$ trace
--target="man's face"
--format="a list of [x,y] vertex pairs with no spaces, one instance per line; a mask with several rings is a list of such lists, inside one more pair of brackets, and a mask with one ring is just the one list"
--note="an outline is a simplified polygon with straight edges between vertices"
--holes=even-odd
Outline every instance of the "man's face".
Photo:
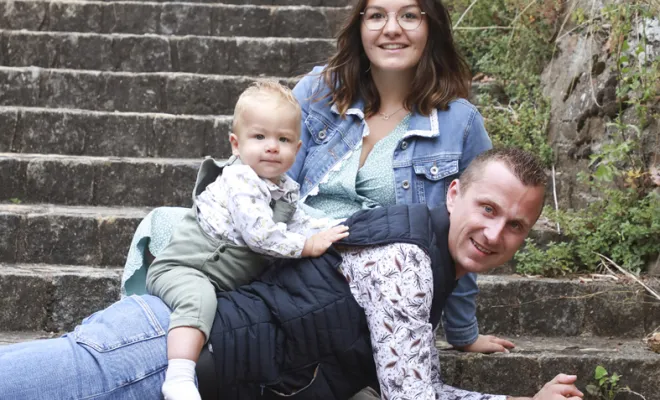
[[485,272],[510,260],[523,243],[541,211],[544,197],[544,186],[524,186],[513,174],[505,164],[499,161],[491,161],[484,165],[482,173],[471,182],[467,190],[462,191],[458,180],[454,180],[450,185],[447,196],[447,208],[450,214],[449,249],[456,264],[456,273],[458,278],[468,272]]

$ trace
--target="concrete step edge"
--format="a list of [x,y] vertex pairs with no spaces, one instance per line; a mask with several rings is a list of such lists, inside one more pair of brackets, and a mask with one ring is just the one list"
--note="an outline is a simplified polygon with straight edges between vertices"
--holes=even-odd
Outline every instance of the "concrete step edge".
[[[233,4],[218,2],[209,3],[201,2],[173,1],[160,2],[147,0],[143,1],[117,0],[109,1],[82,0],[56,0],[57,5],[78,5],[82,4],[89,5],[109,6],[116,5],[130,5],[162,7],[185,6],[197,7],[220,8],[248,9],[253,8],[260,8],[284,10],[317,10],[321,11],[330,10],[350,10],[352,5],[342,6],[313,6],[301,4],[295,5],[275,5]],[[44,3],[49,5],[54,2],[51,0],[14,0],[15,3],[36,3],[34,4]]]
[[187,72],[133,72],[72,69],[46,68],[31,66],[22,67],[0,66],[0,73],[5,73],[9,74],[16,73],[25,73],[29,72],[36,77],[42,73],[57,74],[66,74],[82,76],[100,76],[104,75],[118,77],[142,77],[181,78],[192,78],[216,80],[235,81],[272,79],[292,84],[296,83],[300,79],[296,77],[260,76],[234,75],[202,74]]
[[50,36],[66,38],[69,37],[97,37],[114,39],[133,38],[158,38],[167,41],[174,40],[193,39],[197,38],[207,40],[230,42],[248,42],[269,43],[273,42],[292,43],[315,43],[320,42],[335,43],[335,38],[320,38],[310,37],[306,38],[292,37],[277,37],[273,36],[263,37],[237,36],[219,36],[197,35],[172,35],[149,33],[140,34],[124,33],[107,33],[85,32],[40,31],[14,30],[0,29],[0,34],[32,36]]
[[73,217],[107,219],[118,218],[144,218],[153,207],[133,207],[119,206],[115,207],[105,206],[91,206],[69,205],[47,204],[43,203],[37,204],[20,204],[0,203],[0,214],[8,214],[19,215],[28,217],[47,216],[56,216]]
[[146,117],[161,118],[183,120],[189,120],[210,121],[223,123],[233,121],[233,115],[208,115],[178,114],[147,112],[108,111],[67,108],[54,108],[40,107],[22,106],[0,105],[0,112],[15,112],[36,113],[59,114],[68,114],[88,116],[98,116],[102,117],[111,116],[138,117]]

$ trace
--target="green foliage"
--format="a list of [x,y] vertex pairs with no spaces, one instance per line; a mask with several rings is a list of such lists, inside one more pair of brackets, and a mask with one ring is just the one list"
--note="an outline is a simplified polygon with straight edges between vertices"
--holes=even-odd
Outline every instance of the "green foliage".
[[586,388],[587,393],[599,400],[614,400],[618,393],[626,390],[619,385],[620,377],[617,373],[614,373],[610,376],[607,370],[600,365],[596,367],[594,374],[594,383],[587,385]]
[[501,0],[477,1],[467,13],[464,12],[473,0],[456,0],[449,5],[454,23],[463,17],[455,31],[457,44],[470,63],[473,72],[487,79],[480,85],[486,88],[476,91],[486,92],[478,97],[478,105],[484,117],[486,127],[495,145],[518,146],[536,153],[550,166],[553,151],[547,142],[546,126],[549,119],[550,105],[541,93],[539,75],[552,56],[553,48],[552,38],[555,24],[559,18],[560,0],[535,1],[523,0]]
[[[653,116],[652,111],[660,98],[660,60],[646,61],[644,51],[646,47],[645,36],[643,32],[635,46],[631,45],[633,28],[642,17],[648,18],[652,13],[648,4],[638,0],[627,2],[611,4],[600,10],[600,14],[588,16],[584,10],[576,9],[572,17],[577,24],[589,25],[592,32],[603,34],[603,26],[607,26],[607,43],[614,58],[619,83],[616,88],[617,99],[620,109],[617,117],[607,125],[608,139],[590,159],[589,170],[580,174],[581,181],[598,197],[582,210],[555,211],[548,208],[543,213],[561,226],[562,236],[559,242],[551,242],[542,248],[532,240],[527,241],[524,251],[516,255],[517,270],[522,273],[554,276],[578,272],[594,272],[602,261],[597,253],[605,255],[623,267],[635,273],[642,271],[649,261],[657,256],[660,246],[660,193],[653,187],[648,170],[649,160],[644,159],[644,152],[641,143],[643,130]],[[637,121],[624,123],[622,115],[626,108],[634,109]]]
[[18,198],[11,198],[9,199],[11,203],[16,204],[20,204],[23,202]]
[[652,192],[645,195],[634,189],[630,188],[625,190],[607,189],[603,194],[603,198],[593,202],[585,209],[563,212],[556,212],[548,208],[543,212],[561,225],[564,242],[551,242],[543,250],[529,238],[524,249],[516,255],[517,267],[518,272],[527,274],[551,276],[562,275],[575,272],[594,272],[601,261],[597,253],[606,255],[624,267],[636,273],[640,272],[651,258],[657,254],[660,234],[660,195]]

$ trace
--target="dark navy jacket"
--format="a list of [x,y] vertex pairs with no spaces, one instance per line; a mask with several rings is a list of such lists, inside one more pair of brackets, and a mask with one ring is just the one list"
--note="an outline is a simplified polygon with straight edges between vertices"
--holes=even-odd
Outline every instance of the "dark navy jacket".
[[[345,278],[337,270],[341,263],[341,255],[332,247],[323,257],[291,261],[285,260],[267,271],[260,280],[235,291],[218,294],[218,308],[209,341],[215,366],[215,375],[200,374],[200,390],[204,396],[211,386],[211,398],[233,399],[278,398],[302,399],[345,400],[366,386],[378,387],[368,328],[363,310],[354,299]],[[432,326],[438,325],[445,301],[455,286],[455,269],[447,247],[448,215],[445,207],[430,210],[423,204],[401,205],[358,212],[345,222],[350,228],[350,235],[341,244],[359,246],[395,243],[411,243],[419,246],[429,253],[433,264],[434,284],[434,297],[431,315]]]

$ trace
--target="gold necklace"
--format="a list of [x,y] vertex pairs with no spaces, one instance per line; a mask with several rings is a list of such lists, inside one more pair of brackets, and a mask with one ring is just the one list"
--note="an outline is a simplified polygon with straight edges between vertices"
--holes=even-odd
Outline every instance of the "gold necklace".
[[393,112],[389,114],[388,114],[381,112],[377,113],[382,117],[383,120],[389,120],[390,118],[391,117],[400,111],[405,107],[403,105],[402,107]]

